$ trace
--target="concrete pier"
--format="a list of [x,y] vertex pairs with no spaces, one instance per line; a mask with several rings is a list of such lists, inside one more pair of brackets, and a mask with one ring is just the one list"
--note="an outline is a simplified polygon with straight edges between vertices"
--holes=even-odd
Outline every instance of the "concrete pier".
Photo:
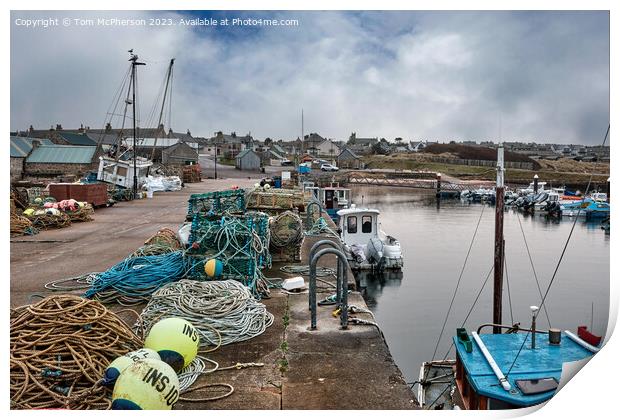
[[[341,330],[339,319],[331,315],[336,306],[318,307],[318,329],[310,330],[310,313],[308,309],[308,293],[290,294],[275,288],[263,302],[274,316],[274,324],[263,334],[248,341],[225,346],[204,356],[217,361],[220,367],[234,366],[238,363],[262,363],[262,367],[233,368],[201,376],[194,385],[230,383],[236,391],[227,398],[202,402],[179,401],[174,408],[185,409],[417,409],[414,395],[394,361],[381,331],[374,326],[350,325],[347,330]],[[181,192],[155,193],[155,198],[117,204],[111,208],[97,209],[94,222],[75,224],[66,229],[42,232],[36,236],[11,239],[11,305],[16,306],[35,301],[37,295],[49,295],[43,284],[50,281],[96,271],[103,271],[122,260],[159,229],[165,227],[176,228],[184,221],[189,194],[230,188],[231,184],[245,187],[255,184],[255,179],[204,180],[201,184],[188,184]],[[221,395],[224,389],[207,388],[182,396],[198,399]],[[308,264],[308,253],[313,243],[323,236],[304,238],[301,265]],[[336,292],[328,285],[318,282],[317,301]],[[348,303],[366,309],[365,301],[358,292],[352,290]],[[267,277],[288,277],[278,269],[282,264],[275,265],[263,274]],[[337,260],[332,256],[324,256],[318,265],[335,268]],[[354,288],[353,275],[349,272],[350,288]],[[372,319],[369,314],[358,314],[359,318]]]

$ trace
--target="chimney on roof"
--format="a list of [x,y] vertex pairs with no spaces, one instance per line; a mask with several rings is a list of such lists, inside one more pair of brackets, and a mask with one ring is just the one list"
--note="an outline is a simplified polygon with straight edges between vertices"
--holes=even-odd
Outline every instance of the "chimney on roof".
[[78,130],[79,133],[84,133],[84,127],[82,122],[80,125],[80,128]]
[[63,129],[61,124],[56,124],[56,130],[61,130]]
[[33,139],[32,142],[32,148],[33,150],[41,146],[41,144],[40,140],[36,139]]
[[172,136],[173,132],[172,128],[169,128],[168,135],[171,136]]
[[31,136],[34,130],[33,126],[31,125],[30,124],[28,131],[28,132]]
[[231,135],[233,138],[236,138],[236,132],[232,132]]
[[191,137],[191,133],[189,129],[187,129],[187,135]]
[[112,131],[112,127],[110,122],[107,122],[105,128],[105,132],[108,133]]

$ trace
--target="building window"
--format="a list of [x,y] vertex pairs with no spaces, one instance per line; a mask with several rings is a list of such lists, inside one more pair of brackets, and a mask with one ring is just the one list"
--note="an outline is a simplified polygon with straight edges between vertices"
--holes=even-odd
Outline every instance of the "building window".
[[357,232],[357,217],[355,216],[351,216],[347,217],[347,233],[352,234],[358,233]]
[[363,216],[362,219],[362,233],[371,233],[372,231],[372,216]]

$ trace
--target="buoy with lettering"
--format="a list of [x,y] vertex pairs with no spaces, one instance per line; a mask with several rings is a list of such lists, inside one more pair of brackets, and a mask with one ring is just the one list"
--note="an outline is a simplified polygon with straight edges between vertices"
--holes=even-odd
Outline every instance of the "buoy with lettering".
[[213,278],[221,276],[223,271],[223,263],[220,261],[216,259],[210,259],[205,263],[204,270],[208,277]]
[[128,353],[113,360],[112,362],[104,372],[104,384],[109,385],[113,385],[123,370],[135,362],[143,360],[148,358],[158,360],[162,360],[156,351],[146,348],[142,348]]
[[115,384],[112,395],[112,409],[119,410],[170,410],[178,400],[180,387],[178,376],[171,366],[160,360],[148,358],[140,361],[134,362],[122,371]]
[[191,323],[181,318],[170,317],[159,321],[150,329],[143,345],[147,348],[157,351],[163,361],[167,363],[177,372],[190,364],[196,356],[199,348],[199,336],[197,331]]

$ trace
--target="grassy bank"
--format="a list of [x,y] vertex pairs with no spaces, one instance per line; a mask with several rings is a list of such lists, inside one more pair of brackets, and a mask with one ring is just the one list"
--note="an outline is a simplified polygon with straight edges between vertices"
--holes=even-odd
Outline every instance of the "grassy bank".
[[[578,162],[567,159],[562,159],[558,161],[539,161],[541,169],[534,171],[530,170],[512,169],[506,169],[506,183],[529,184],[536,173],[541,181],[545,181],[553,185],[563,185],[583,188],[588,182],[591,173],[595,173],[593,181],[599,188],[603,186],[609,176],[609,163],[590,163]],[[457,165],[429,161],[425,159],[425,154],[397,154],[388,156],[378,155],[366,156],[361,158],[368,168],[377,169],[412,170],[428,170],[467,180],[494,180],[496,175],[494,167]]]

